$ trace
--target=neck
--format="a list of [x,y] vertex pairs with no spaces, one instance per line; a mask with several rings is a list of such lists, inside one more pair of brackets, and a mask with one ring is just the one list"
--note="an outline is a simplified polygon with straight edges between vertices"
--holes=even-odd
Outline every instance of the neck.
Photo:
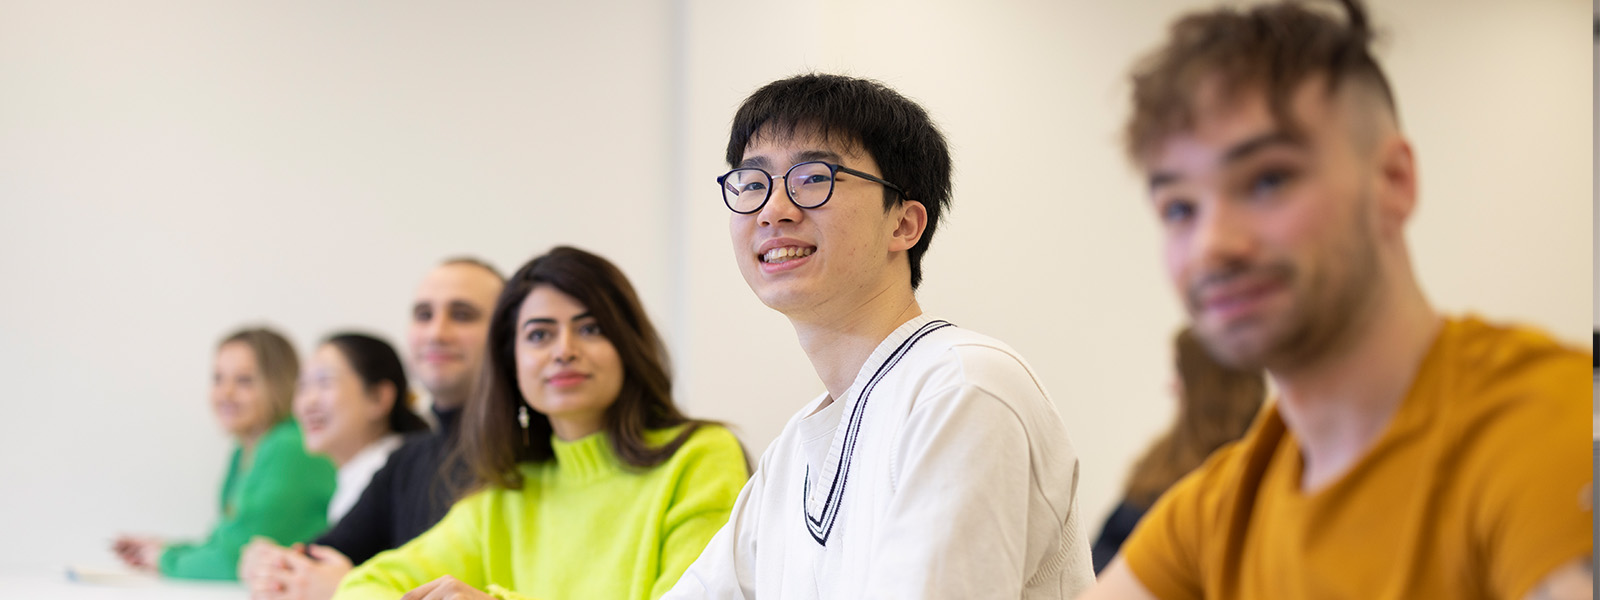
[[440,391],[430,391],[432,398],[432,406],[435,412],[449,412],[457,410],[465,404],[466,395]]
[[568,418],[552,416],[549,419],[552,431],[557,438],[565,442],[575,441],[600,431],[602,427],[599,418]]
[[828,315],[809,314],[789,316],[801,345],[829,394],[829,402],[842,396],[852,383],[872,351],[899,326],[922,313],[911,289],[903,285],[892,285],[847,310],[835,311]]
[[385,434],[387,430],[376,430],[370,432],[365,436],[336,448],[330,448],[326,455],[337,469],[341,469],[363,451],[381,439]]
[[1395,291],[1376,300],[1365,314],[1359,315],[1327,352],[1303,364],[1267,370],[1280,391],[1279,409],[1284,421],[1300,442],[1304,460],[1301,486],[1306,492],[1318,489],[1340,476],[1372,445],[1390,422],[1407,394],[1417,371],[1437,335],[1440,325],[1439,317],[1411,279],[1386,288]]

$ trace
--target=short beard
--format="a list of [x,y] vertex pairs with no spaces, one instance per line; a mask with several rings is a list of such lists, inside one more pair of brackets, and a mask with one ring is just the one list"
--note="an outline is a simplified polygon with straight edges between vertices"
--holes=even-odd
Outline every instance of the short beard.
[[[1209,353],[1219,362],[1236,369],[1251,370],[1287,370],[1314,363],[1335,352],[1353,335],[1358,335],[1359,323],[1371,303],[1381,295],[1383,282],[1380,271],[1374,225],[1365,220],[1375,199],[1369,191],[1363,194],[1347,225],[1350,234],[1331,252],[1323,256],[1314,273],[1303,272],[1291,264],[1276,265],[1240,264],[1206,278],[1188,289],[1191,316],[1198,307],[1198,290],[1207,284],[1251,272],[1271,269],[1290,283],[1293,303],[1283,317],[1285,323],[1281,331],[1267,333],[1269,337],[1256,344],[1233,339],[1225,333],[1197,327],[1195,331]],[[1312,277],[1302,289],[1292,285],[1298,277]]]

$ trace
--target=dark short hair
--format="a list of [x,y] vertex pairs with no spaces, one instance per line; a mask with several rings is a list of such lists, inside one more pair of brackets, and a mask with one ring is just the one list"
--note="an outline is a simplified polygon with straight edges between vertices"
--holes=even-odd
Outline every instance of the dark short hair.
[[379,338],[361,333],[345,332],[331,335],[324,343],[336,348],[368,390],[384,381],[390,383],[395,392],[395,398],[390,408],[387,421],[389,430],[396,433],[409,433],[428,429],[428,424],[413,410],[414,399],[410,392],[403,363],[391,345]]
[[[772,82],[757,90],[742,103],[734,118],[726,153],[728,165],[738,167],[750,142],[758,136],[778,136],[779,140],[801,133],[861,146],[877,164],[883,178],[905,189],[905,199],[922,203],[929,219],[921,238],[908,252],[912,289],[919,287],[922,278],[921,261],[951,200],[952,163],[945,138],[922,107],[878,81],[828,74],[811,73]],[[886,211],[902,199],[893,190],[885,189],[884,206]]]
[[[550,438],[554,430],[547,417],[530,409],[526,438],[517,418],[520,409],[526,405],[518,386],[515,353],[518,313],[530,293],[538,286],[549,286],[579,301],[596,320],[604,337],[615,347],[624,368],[623,382],[617,398],[605,412],[602,425],[617,456],[628,465],[640,468],[655,466],[671,457],[699,426],[715,423],[690,419],[679,410],[673,401],[667,351],[628,280],[616,266],[603,258],[576,248],[561,246],[531,260],[511,276],[496,303],[490,323],[487,358],[480,385],[466,406],[460,449],[461,457],[473,472],[474,484],[457,492],[459,496],[487,485],[519,490],[522,480],[515,466],[521,462],[543,462],[555,458]],[[646,438],[646,431],[670,428],[686,424],[672,441],[653,447]]]
[[1257,90],[1265,94],[1273,117],[1288,135],[1300,132],[1289,111],[1290,98],[1299,85],[1314,75],[1326,75],[1329,95],[1352,83],[1373,92],[1393,114],[1395,101],[1386,76],[1368,48],[1375,38],[1360,0],[1338,0],[1346,16],[1342,21],[1325,11],[1314,10],[1307,2],[1278,2],[1245,9],[1226,7],[1188,14],[1172,24],[1166,44],[1140,61],[1132,71],[1132,114],[1125,130],[1126,153],[1136,163],[1143,162],[1164,138],[1194,128],[1198,88],[1210,78],[1217,77],[1226,102],[1234,99],[1229,95]]

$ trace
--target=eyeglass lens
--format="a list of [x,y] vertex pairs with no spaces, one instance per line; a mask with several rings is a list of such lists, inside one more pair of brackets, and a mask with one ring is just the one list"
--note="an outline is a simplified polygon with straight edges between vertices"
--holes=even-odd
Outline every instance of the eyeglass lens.
[[[814,208],[826,202],[831,194],[834,179],[832,170],[826,164],[819,162],[806,162],[794,165],[787,173],[784,179],[789,197],[798,205],[804,208]],[[723,193],[730,208],[742,214],[757,211],[769,197],[769,187],[774,178],[764,171],[756,168],[741,168],[729,172],[723,182]]]

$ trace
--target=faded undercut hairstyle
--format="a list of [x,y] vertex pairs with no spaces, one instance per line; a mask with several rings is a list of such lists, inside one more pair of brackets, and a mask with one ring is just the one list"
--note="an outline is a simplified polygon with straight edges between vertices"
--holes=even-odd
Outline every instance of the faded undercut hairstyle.
[[270,412],[270,424],[275,425],[290,417],[299,374],[300,362],[292,343],[283,335],[272,329],[264,327],[253,327],[239,330],[225,337],[218,344],[218,348],[234,343],[244,344],[252,350],[263,387],[263,395],[268,401]]
[[[518,421],[519,410],[526,405],[518,386],[515,350],[518,332],[517,318],[526,299],[537,286],[548,286],[577,300],[595,319],[601,332],[617,351],[624,370],[621,391],[604,415],[601,426],[617,456],[628,466],[647,469],[670,458],[700,426],[715,423],[691,419],[680,412],[673,401],[667,351],[625,275],[608,260],[583,250],[561,246],[531,260],[511,276],[498,299],[490,321],[488,353],[478,390],[467,403],[459,452],[474,477],[468,488],[457,491],[458,497],[485,486],[520,489],[522,482],[517,463],[553,460],[552,427],[547,417],[529,408],[526,435]],[[684,426],[674,439],[661,446],[652,446],[646,439],[646,431]]]
[[945,138],[924,108],[878,81],[815,72],[768,83],[745,100],[734,117],[725,157],[731,167],[738,167],[750,142],[762,137],[783,141],[798,135],[816,135],[822,140],[860,147],[878,164],[882,178],[904,189],[904,199],[891,189],[884,189],[884,210],[905,199],[921,203],[927,212],[927,224],[919,241],[908,251],[912,289],[916,289],[922,280],[921,259],[928,249],[943,214],[951,203],[952,162]]
[[1136,164],[1145,161],[1165,138],[1194,128],[1201,86],[1212,82],[1221,95],[1217,100],[1230,103],[1243,93],[1264,93],[1275,121],[1291,137],[1300,133],[1288,110],[1291,96],[1299,86],[1313,76],[1325,75],[1329,96],[1352,84],[1375,97],[1397,119],[1393,96],[1388,80],[1369,50],[1374,35],[1360,0],[1337,0],[1345,15],[1343,20],[1309,5],[1313,2],[1289,0],[1247,8],[1226,7],[1186,15],[1171,26],[1166,45],[1141,60],[1132,71],[1132,115],[1125,129],[1126,153]]

